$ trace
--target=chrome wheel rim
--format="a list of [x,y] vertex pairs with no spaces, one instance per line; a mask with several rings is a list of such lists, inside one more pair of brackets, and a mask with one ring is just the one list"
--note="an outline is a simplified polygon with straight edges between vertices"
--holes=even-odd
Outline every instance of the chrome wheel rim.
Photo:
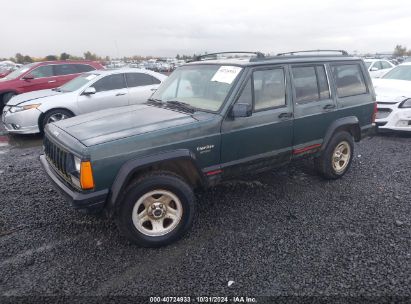
[[52,115],[51,115],[47,121],[47,123],[51,123],[62,120],[69,118],[68,116],[62,113],[56,113]]
[[351,156],[351,148],[349,143],[345,141],[339,143],[334,150],[333,154],[332,161],[333,168],[336,173],[342,173],[347,167],[349,163]]
[[176,195],[169,191],[165,190],[155,190],[147,193],[140,197],[135,204],[132,211],[132,221],[137,230],[147,236],[161,236],[169,233],[175,229],[181,220],[183,212],[181,201]]

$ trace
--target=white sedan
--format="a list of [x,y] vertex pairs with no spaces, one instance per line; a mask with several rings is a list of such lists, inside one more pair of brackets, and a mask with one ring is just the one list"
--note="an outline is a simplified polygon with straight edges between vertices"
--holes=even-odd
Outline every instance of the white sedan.
[[374,78],[379,78],[389,71],[391,69],[395,67],[396,66],[387,60],[377,59],[363,59],[366,64],[366,65],[371,77]]
[[402,131],[411,131],[411,62],[402,64],[394,68],[383,76],[381,79],[372,79],[377,96],[377,105],[378,109],[376,123],[380,129],[384,129]]
[[137,69],[122,69],[118,70],[98,70],[86,73],[72,80],[58,88],[31,92],[14,96],[6,105],[3,110],[2,121],[8,133],[24,134],[37,133],[41,132],[46,124],[52,122],[91,112],[108,108],[131,105],[145,102],[159,85],[166,77],[165,75],[147,70]]

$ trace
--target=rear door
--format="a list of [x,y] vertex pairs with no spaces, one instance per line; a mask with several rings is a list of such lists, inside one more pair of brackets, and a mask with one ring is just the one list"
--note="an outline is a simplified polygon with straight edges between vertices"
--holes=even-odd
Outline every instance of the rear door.
[[224,176],[234,175],[248,171],[256,171],[272,167],[290,160],[291,154],[293,124],[291,100],[287,91],[287,71],[285,66],[271,66],[262,68],[256,68],[251,71],[236,102],[252,104],[253,111],[251,116],[234,118],[226,117],[222,124],[222,167]]
[[136,73],[138,72],[133,73],[129,72],[130,73],[125,73],[126,77],[127,84],[129,92],[129,103],[132,104],[142,103],[146,101],[152,95],[153,91],[157,88],[161,81],[154,77],[150,75],[143,73]]
[[78,106],[80,113],[86,113],[104,109],[108,108],[115,107],[125,106],[129,104],[128,97],[128,91],[125,80],[125,77],[123,73],[108,75],[98,80],[90,86],[95,88],[96,92],[95,94],[87,95],[81,94],[78,98]]
[[57,83],[56,79],[52,65],[43,65],[33,69],[32,71],[25,75],[26,76],[34,77],[31,79],[20,79],[20,85],[22,92],[28,92],[38,90],[49,89],[57,87]]
[[293,153],[295,156],[316,151],[320,148],[325,134],[328,128],[335,119],[336,105],[335,99],[331,92],[327,69],[327,65],[320,63],[315,63],[311,64],[296,64],[291,66],[291,74],[293,91],[294,113],[294,132]]

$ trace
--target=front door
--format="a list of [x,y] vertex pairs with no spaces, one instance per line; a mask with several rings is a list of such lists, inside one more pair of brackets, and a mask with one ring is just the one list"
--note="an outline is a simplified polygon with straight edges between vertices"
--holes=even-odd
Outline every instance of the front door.
[[287,75],[285,66],[275,66],[271,67],[257,68],[251,71],[239,97],[236,102],[252,104],[252,115],[248,117],[233,118],[227,117],[222,124],[222,143],[221,162],[224,176],[234,175],[248,171],[258,171],[281,164],[290,160],[291,156],[293,128],[292,104],[287,91]]
[[106,76],[98,80],[90,86],[95,88],[96,92],[95,94],[85,95],[83,94],[79,96],[78,101],[78,107],[81,114],[91,112],[108,108],[116,107],[125,106],[129,104],[129,100],[128,91],[124,77],[124,74],[115,74]]

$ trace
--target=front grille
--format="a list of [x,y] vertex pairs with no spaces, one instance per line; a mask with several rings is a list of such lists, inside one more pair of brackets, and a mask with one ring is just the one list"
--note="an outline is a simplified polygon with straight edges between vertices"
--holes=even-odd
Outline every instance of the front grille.
[[54,143],[47,138],[45,135],[44,140],[44,151],[47,158],[50,164],[52,164],[55,169],[64,177],[69,180],[70,180],[67,167],[68,162],[70,155],[69,153],[62,149]]

